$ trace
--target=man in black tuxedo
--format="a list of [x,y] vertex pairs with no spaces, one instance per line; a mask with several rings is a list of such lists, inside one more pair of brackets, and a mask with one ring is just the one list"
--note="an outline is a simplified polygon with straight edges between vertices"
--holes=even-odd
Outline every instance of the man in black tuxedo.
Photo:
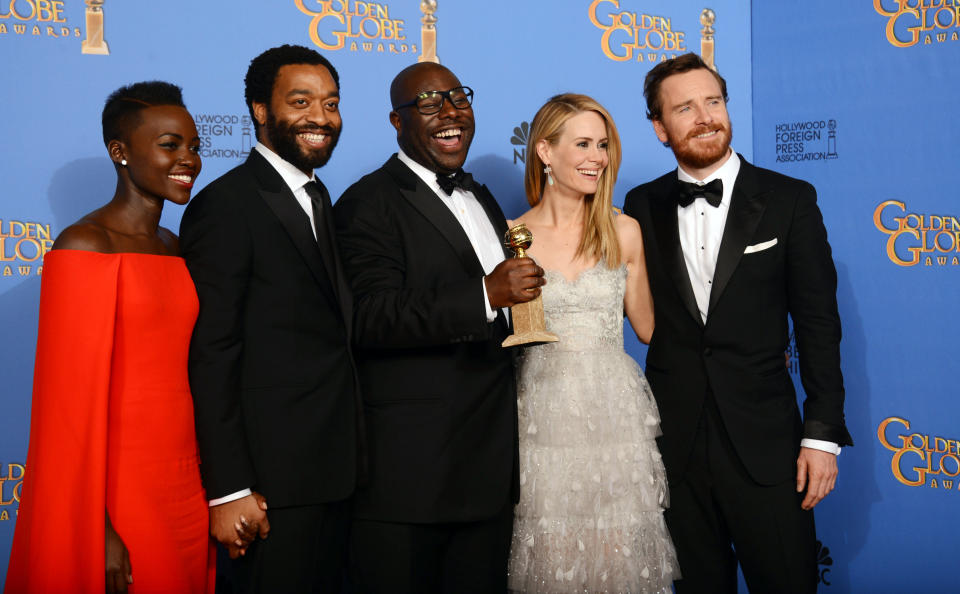
[[[730,149],[731,134],[725,81],[692,53],[658,64],[646,77],[644,92],[656,136],[673,149],[679,168],[628,193],[624,211],[638,220],[642,228],[657,324],[648,351],[646,372],[662,416],[661,450],[672,489],[667,521],[676,545],[683,579],[676,584],[678,592],[737,592],[736,562],[740,561],[750,592],[813,592],[817,586],[813,508],[835,485],[839,445],[853,445],[844,423],[839,347],[841,334],[836,297],[837,278],[814,189],[810,184],[753,166]],[[783,356],[788,342],[787,315],[793,319],[806,398],[802,421]]]
[[[189,369],[201,459],[201,473],[210,503],[211,534],[238,560],[231,563],[235,590],[246,592],[287,592],[340,591],[350,514],[347,501],[355,489],[360,400],[351,344],[352,301],[338,261],[329,195],[312,171],[329,160],[341,129],[338,74],[331,64],[315,51],[299,46],[283,46],[266,51],[251,62],[246,78],[246,101],[255,124],[258,143],[245,162],[211,183],[190,203],[181,222],[181,249],[200,296],[200,311],[190,348]],[[253,532],[264,539],[251,542]]]
[[538,296],[544,272],[529,259],[505,259],[501,241],[506,228],[505,217],[489,191],[461,170],[474,132],[472,93],[446,67],[431,63],[418,63],[400,72],[392,83],[390,122],[396,128],[400,152],[349,188],[334,207],[338,239],[355,300],[355,339],[369,438],[370,482],[357,492],[351,539],[351,568],[357,590],[364,593],[504,592],[513,510],[518,494],[517,414],[512,352],[499,346],[510,332],[503,308]]

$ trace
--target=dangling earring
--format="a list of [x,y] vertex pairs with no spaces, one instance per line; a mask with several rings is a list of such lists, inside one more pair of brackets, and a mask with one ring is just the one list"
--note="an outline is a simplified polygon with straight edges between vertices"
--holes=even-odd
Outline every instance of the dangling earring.
[[553,186],[555,182],[551,174],[552,172],[552,168],[549,164],[544,167],[544,172],[547,176],[547,181],[549,185]]
[[127,161],[126,159],[122,159],[120,163],[122,167],[123,166],[127,166]]

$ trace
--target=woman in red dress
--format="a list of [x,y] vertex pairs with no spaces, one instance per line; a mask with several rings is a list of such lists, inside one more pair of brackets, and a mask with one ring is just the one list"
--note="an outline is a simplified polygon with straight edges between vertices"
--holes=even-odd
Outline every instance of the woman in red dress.
[[208,509],[199,474],[192,403],[187,376],[188,345],[198,309],[196,293],[178,249],[178,237],[158,224],[165,201],[186,205],[201,165],[198,134],[176,85],[147,81],[119,89],[108,98],[103,111],[104,140],[119,177],[113,199],[63,231],[45,258],[27,467],[5,592],[160,592],[213,593],[215,554],[208,535]]

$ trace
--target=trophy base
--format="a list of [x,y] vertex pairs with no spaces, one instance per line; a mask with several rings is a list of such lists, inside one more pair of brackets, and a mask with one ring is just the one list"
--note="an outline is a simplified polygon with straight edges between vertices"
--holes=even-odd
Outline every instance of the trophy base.
[[106,43],[98,44],[87,43],[87,41],[83,41],[81,44],[81,53],[89,55],[109,55],[109,49]]
[[526,344],[552,342],[556,342],[560,339],[554,334],[544,330],[539,331],[531,331],[518,334],[514,334],[508,337],[502,343],[503,348]]

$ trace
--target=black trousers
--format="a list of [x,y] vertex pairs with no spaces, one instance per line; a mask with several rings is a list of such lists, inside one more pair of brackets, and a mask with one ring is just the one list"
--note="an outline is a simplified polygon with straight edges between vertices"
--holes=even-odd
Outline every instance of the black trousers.
[[352,506],[348,500],[326,504],[269,509],[267,513],[271,531],[265,540],[257,540],[250,545],[245,556],[231,561],[223,547],[218,546],[217,594],[317,594],[338,593],[344,590],[346,553]]
[[678,594],[737,593],[737,561],[741,565],[750,594],[775,593],[814,593],[817,587],[816,540],[813,512],[800,509],[803,494],[797,494],[794,480],[772,486],[761,486],[751,479],[736,453],[720,417],[713,395],[708,394],[694,443],[693,452],[684,476],[678,483],[670,485],[670,506],[665,517],[677,550],[682,578],[674,584]]
[[513,503],[507,503],[495,517],[483,521],[458,523],[414,524],[354,520],[350,537],[350,569],[355,594],[430,594],[434,593],[479,594],[505,593],[507,583],[507,566],[513,523]]

